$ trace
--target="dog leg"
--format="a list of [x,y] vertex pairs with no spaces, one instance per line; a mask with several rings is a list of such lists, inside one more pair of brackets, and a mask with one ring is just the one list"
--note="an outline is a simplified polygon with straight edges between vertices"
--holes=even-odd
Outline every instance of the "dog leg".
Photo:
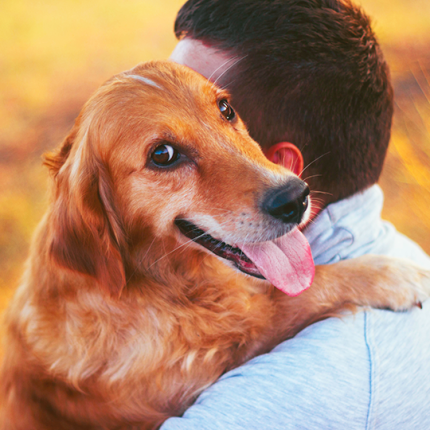
[[355,259],[347,260],[331,265],[317,266],[314,282],[310,288],[296,297],[289,297],[279,291],[275,291],[276,300],[279,307],[273,325],[283,331],[280,337],[289,338],[311,323],[333,316],[339,316],[345,308],[354,310],[358,306],[363,306],[400,311],[407,310],[415,306],[421,307],[421,302],[425,301],[430,295],[430,272],[423,269],[405,260],[384,256],[366,255]]
[[[356,305],[387,309],[397,311],[406,310],[426,300],[430,295],[430,272],[406,260],[383,256],[366,255],[355,259],[343,261],[333,265],[318,266],[316,279],[317,285],[322,280],[325,285],[326,279],[331,282],[335,281],[335,291],[339,294],[339,298]],[[329,282],[328,288],[332,289]]]

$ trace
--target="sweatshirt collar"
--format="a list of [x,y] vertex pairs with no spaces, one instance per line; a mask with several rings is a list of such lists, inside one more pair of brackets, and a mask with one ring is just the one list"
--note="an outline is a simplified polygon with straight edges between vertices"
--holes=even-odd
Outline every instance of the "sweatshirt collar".
[[369,188],[350,197],[327,206],[303,232],[310,244],[315,264],[328,264],[365,253],[384,233],[381,217],[383,202],[383,194],[381,189],[378,185],[374,185]]

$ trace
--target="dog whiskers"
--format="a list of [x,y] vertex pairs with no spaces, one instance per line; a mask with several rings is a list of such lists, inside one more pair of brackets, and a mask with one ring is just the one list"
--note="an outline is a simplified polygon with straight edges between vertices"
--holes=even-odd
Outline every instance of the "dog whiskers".
[[[156,238],[155,236],[154,239],[152,241],[145,254],[141,259],[141,261],[144,261],[148,255],[151,249],[155,242]],[[136,267],[136,268],[130,276],[129,279],[132,279],[133,277],[136,273],[138,269],[138,267]]]
[[[236,65],[245,58],[248,56],[246,55],[242,57],[233,62],[230,66],[219,75],[213,83],[213,86],[215,86],[220,78],[226,73],[233,67]],[[235,59],[238,57],[234,57],[231,59]],[[225,62],[224,64],[226,64]]]
[[315,177],[320,177],[323,175],[319,174],[314,174],[316,175],[312,175],[307,177],[303,179],[302,180],[306,182],[307,181],[310,179],[314,178]]
[[309,194],[313,194],[315,193],[328,195],[332,196],[333,194],[328,192],[313,190],[309,192],[311,193]]
[[314,198],[313,196],[312,201],[313,202],[317,202],[321,203],[325,201],[321,198]]
[[307,165],[300,173],[298,176],[301,176],[306,169],[319,160],[330,153],[330,152],[331,151],[327,152],[316,158],[316,159],[309,163]]
[[[209,233],[205,232],[202,235],[198,236],[193,240],[191,239],[175,248],[172,251],[168,252],[167,253],[165,249],[165,255],[164,255],[158,259],[148,267],[148,269],[155,265],[156,264],[160,261],[178,250],[183,247],[195,241],[195,239],[197,239],[204,236],[205,235]],[[164,246],[164,241],[163,244]]]
[[216,72],[230,62],[235,60],[238,57],[236,56],[229,58],[212,72],[210,76],[207,79],[207,80],[209,83],[211,79],[215,74]]
[[282,153],[281,156],[281,162],[280,164],[292,172],[294,172],[296,165],[298,160],[296,158],[293,163],[288,166],[286,166],[286,157],[284,153]]
[[236,80],[237,79],[233,79],[228,82],[223,84],[224,85],[219,85],[220,88],[224,90],[228,89]]
[[[181,249],[181,253],[185,251],[189,246],[191,244],[195,241],[194,240],[190,240],[183,244],[183,248]],[[213,229],[205,232],[204,234],[212,235],[213,231]],[[230,221],[226,221],[219,224],[219,227],[222,227]],[[197,230],[199,229],[196,225],[196,228],[193,230]],[[173,252],[181,247],[179,247],[172,251]],[[201,235],[196,238],[199,238],[203,236],[204,235]],[[208,256],[211,254],[207,254]]]

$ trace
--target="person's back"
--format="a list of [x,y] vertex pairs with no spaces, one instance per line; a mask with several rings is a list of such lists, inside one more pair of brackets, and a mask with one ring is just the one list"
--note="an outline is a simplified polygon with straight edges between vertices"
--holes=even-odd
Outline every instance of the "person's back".
[[[269,353],[259,357],[228,373],[200,396],[196,403],[180,418],[172,418],[162,426],[162,430],[185,429],[225,430],[324,429],[370,429],[397,430],[430,428],[430,357],[430,337],[427,330],[430,325],[430,303],[426,301],[421,309],[398,313],[381,310],[362,310],[354,314],[347,313],[341,318],[331,318],[312,325],[293,338],[282,343]],[[378,187],[372,187],[368,191],[328,207],[308,230],[308,235],[317,263],[369,252],[407,258],[430,270],[430,258],[415,244],[379,218],[383,195]]]

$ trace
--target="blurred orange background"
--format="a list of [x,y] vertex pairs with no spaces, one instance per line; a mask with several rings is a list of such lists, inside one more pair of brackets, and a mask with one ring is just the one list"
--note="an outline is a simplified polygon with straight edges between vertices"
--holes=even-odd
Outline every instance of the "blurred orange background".
[[[41,162],[41,155],[59,144],[70,128],[82,105],[94,90],[110,76],[146,60],[167,58],[174,46],[173,24],[176,13],[185,0],[3,0],[0,17],[0,297],[0,315],[18,283],[27,254],[32,233],[46,208],[48,176]],[[373,18],[374,26],[391,68],[396,94],[396,109],[394,131],[389,154],[381,181],[386,197],[384,216],[430,253],[430,4],[429,0],[362,0],[361,4]]]

